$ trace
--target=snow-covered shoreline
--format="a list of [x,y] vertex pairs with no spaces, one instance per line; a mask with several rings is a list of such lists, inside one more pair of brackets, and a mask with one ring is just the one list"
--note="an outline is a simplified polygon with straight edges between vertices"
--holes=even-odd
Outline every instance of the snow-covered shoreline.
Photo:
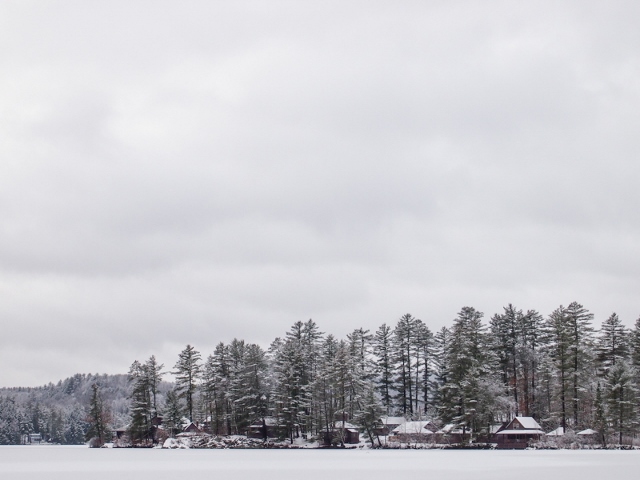
[[541,477],[592,480],[604,478],[634,478],[640,459],[640,453],[636,451],[589,451],[583,450],[541,451],[415,450],[411,449],[398,451],[357,449],[345,454],[342,449],[298,449],[293,453],[280,453],[276,451],[236,449],[91,449],[84,447],[52,446],[0,446],[0,476],[17,480],[45,476],[49,480],[87,480],[127,479],[147,475],[157,480],[204,476],[248,478],[258,476],[263,480],[325,479],[329,476],[349,475],[370,480],[410,477],[462,480],[467,478],[500,480],[513,478],[514,474],[523,480],[536,480]]

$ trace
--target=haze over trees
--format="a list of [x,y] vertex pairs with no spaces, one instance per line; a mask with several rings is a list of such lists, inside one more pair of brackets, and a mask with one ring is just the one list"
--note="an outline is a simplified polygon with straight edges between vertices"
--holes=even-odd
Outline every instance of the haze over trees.
[[[81,443],[87,433],[92,439],[115,427],[126,427],[133,442],[153,442],[153,420],[159,415],[168,434],[177,433],[187,420],[207,425],[216,434],[244,434],[250,424],[274,417],[292,441],[295,437],[314,438],[341,418],[357,425],[366,437],[374,444],[373,427],[381,415],[402,415],[409,419],[427,419],[459,429],[475,438],[484,436],[492,426],[518,415],[533,416],[548,431],[562,426],[567,430],[596,429],[603,441],[620,443],[638,434],[640,415],[640,318],[630,330],[614,312],[596,329],[592,314],[578,302],[559,307],[545,317],[535,310],[522,310],[511,304],[488,319],[472,307],[463,307],[449,326],[432,333],[427,323],[409,314],[401,315],[394,324],[385,323],[373,332],[359,327],[342,339],[321,331],[313,320],[295,322],[283,336],[274,339],[268,348],[239,339],[218,343],[212,352],[201,352],[189,344],[179,354],[172,371],[176,383],[162,381],[168,371],[153,356],[144,362],[134,361],[127,376],[79,376],[38,389],[5,389],[0,392],[0,444],[19,443],[21,434],[38,432],[47,440],[60,443]],[[100,427],[99,422],[108,411],[113,418]],[[102,418],[97,412],[100,405],[105,406]]]
[[343,339],[322,332],[313,320],[295,322],[285,336],[276,338],[267,349],[235,339],[228,344],[219,343],[203,362],[199,352],[190,344],[181,352],[175,368],[177,376],[175,395],[169,405],[174,425],[179,413],[191,421],[209,424],[212,432],[219,434],[243,434],[251,423],[273,417],[287,429],[287,437],[315,437],[339,419],[355,422],[366,435],[380,415],[402,415],[410,419],[430,419],[477,437],[487,434],[491,426],[518,415],[533,416],[549,431],[560,426],[566,430],[597,429],[601,437],[616,437],[618,442],[637,433],[639,411],[640,321],[629,331],[614,312],[596,333],[592,314],[581,304],[573,302],[566,307],[560,306],[546,318],[535,310],[524,311],[510,304],[486,322],[483,313],[471,307],[463,307],[450,326],[433,333],[424,322],[410,314],[402,315],[393,326],[384,323],[374,333],[358,327]]

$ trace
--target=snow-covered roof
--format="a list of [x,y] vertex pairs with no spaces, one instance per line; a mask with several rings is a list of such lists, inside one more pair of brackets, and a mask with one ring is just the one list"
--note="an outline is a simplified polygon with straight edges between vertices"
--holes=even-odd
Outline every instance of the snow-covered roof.
[[499,431],[499,429],[503,427],[503,424],[492,424],[494,425],[490,425],[490,433],[493,434],[494,434]]
[[[278,422],[276,417],[269,416],[265,417],[264,416],[264,424],[268,426],[277,426]],[[263,419],[261,418],[254,420],[254,422],[249,426],[254,427],[262,427],[263,425]]]
[[338,421],[336,421],[334,425],[336,429],[337,428],[352,429],[358,430],[358,427],[348,422]]
[[508,430],[503,430],[496,433],[496,435],[503,435],[507,434],[518,435],[535,434],[539,434],[541,435],[545,433],[541,430],[537,429],[510,429]]
[[383,425],[399,425],[403,424],[407,421],[404,417],[400,416],[385,416],[380,418]]
[[565,434],[564,430],[562,426],[561,426],[546,434],[548,436],[561,436]]
[[[440,430],[436,433],[453,434],[461,434],[463,433],[463,429],[459,427],[458,426],[457,428],[455,424],[447,424]],[[465,433],[471,433],[471,428],[467,428]]]
[[533,417],[525,417],[517,416],[519,417],[515,417],[514,421],[518,421],[518,423],[520,423],[524,429],[541,430],[542,428]]
[[429,434],[435,433],[426,426],[431,425],[431,421],[410,421],[402,424],[392,430],[392,433],[397,434],[410,434],[414,433]]
[[200,429],[196,423],[192,422],[190,422],[187,426],[182,429],[185,430],[193,426],[194,427],[199,431]]
[[589,428],[590,429],[586,429],[577,433],[577,435],[593,435],[598,433],[598,432],[594,430]]

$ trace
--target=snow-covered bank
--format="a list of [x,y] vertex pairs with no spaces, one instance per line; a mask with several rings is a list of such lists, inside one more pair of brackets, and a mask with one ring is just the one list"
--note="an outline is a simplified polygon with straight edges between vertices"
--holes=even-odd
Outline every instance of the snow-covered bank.
[[291,444],[287,441],[278,441],[270,440],[266,442],[262,440],[249,438],[242,436],[221,436],[199,435],[168,438],[161,447],[167,449],[184,449],[188,448],[199,449],[286,449],[317,448],[317,443],[297,443]]
[[252,478],[257,476],[263,480],[325,480],[329,477],[351,476],[371,480],[385,480],[389,478],[437,478],[441,480],[462,480],[470,478],[477,480],[511,480],[516,476],[522,480],[537,480],[541,477],[588,480],[599,480],[605,478],[634,478],[640,461],[640,451],[475,451],[429,450],[372,450],[360,449],[349,451],[339,450],[243,450],[221,449],[209,450],[187,449],[176,450],[156,449],[91,449],[84,447],[34,447],[0,447],[0,477],[21,480],[44,477],[50,480],[104,480],[137,478],[147,476],[156,480],[172,480],[203,475],[224,478]]

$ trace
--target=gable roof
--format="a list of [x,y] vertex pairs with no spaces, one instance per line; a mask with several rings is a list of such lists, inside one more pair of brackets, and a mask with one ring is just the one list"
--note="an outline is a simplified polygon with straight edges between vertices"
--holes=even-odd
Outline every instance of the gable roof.
[[561,426],[546,434],[548,436],[560,436],[564,435],[564,430],[562,426]]
[[276,417],[271,416],[267,416],[265,417],[264,418],[264,424],[263,423],[263,418],[258,418],[254,420],[250,426],[251,427],[262,427],[265,425],[268,426],[277,426],[279,425],[278,420]]
[[508,429],[514,427],[514,422],[518,422],[524,429],[535,430],[542,430],[542,428],[533,417],[515,417],[506,428]]
[[404,417],[400,416],[384,416],[380,419],[383,425],[399,425],[403,424],[407,421]]
[[201,432],[201,430],[198,426],[198,425],[193,422],[190,422],[187,426],[183,428],[183,432],[190,431],[188,430],[199,432]]
[[[447,424],[438,431],[437,433],[448,434],[462,434],[464,430],[460,427],[453,424]],[[471,428],[466,428],[466,433],[471,433]]]
[[592,429],[588,428],[589,429],[586,429],[577,433],[577,435],[593,435],[598,433],[598,432]]
[[353,429],[357,431],[358,427],[348,422],[344,421],[336,421],[334,424],[335,428]]
[[399,434],[414,434],[418,433],[423,434],[431,434],[435,433],[427,427],[432,426],[431,421],[410,421],[402,424],[392,430],[392,433]]

